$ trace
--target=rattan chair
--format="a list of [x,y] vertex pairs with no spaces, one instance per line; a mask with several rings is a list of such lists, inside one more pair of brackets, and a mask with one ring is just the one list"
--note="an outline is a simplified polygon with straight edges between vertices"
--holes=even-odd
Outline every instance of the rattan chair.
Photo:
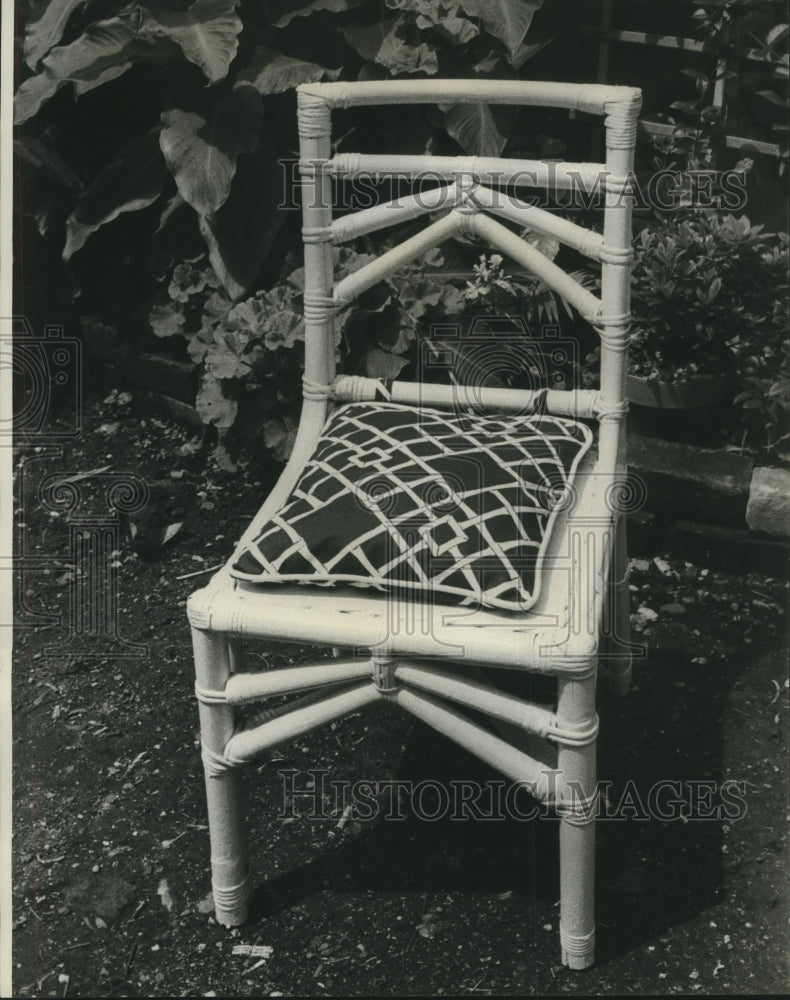
[[[249,878],[239,767],[274,746],[384,698],[424,721],[515,782],[523,781],[559,814],[562,962],[579,970],[592,964],[594,947],[594,836],[597,718],[595,700],[599,662],[616,692],[626,691],[630,674],[624,518],[617,515],[625,475],[624,432],[631,254],[630,183],[640,92],[632,88],[535,82],[421,81],[308,84],[298,88],[305,272],[305,363],[303,411],[291,459],[227,565],[187,602],[193,638],[210,830],[213,893],[218,922],[232,927],[246,920]],[[537,408],[562,428],[585,421],[595,426],[595,444],[583,458],[563,502],[556,504],[540,563],[541,581],[536,601],[524,610],[465,604],[423,588],[322,586],[310,574],[260,582],[238,572],[240,558],[286,505],[327,434],[328,421],[350,407],[366,404],[361,416],[424,413],[479,411],[481,403],[517,429]],[[600,334],[601,374],[599,390],[481,388],[466,398],[467,387],[335,375],[335,312],[392,272],[456,234],[473,234],[533,273],[574,306]],[[357,105],[479,103],[565,108],[605,117],[606,163],[556,163],[483,157],[334,155],[329,141],[331,109]],[[332,179],[393,172],[416,176],[425,170],[447,181],[430,192],[332,219]],[[602,235],[516,198],[500,198],[493,184],[510,182],[535,187],[601,186],[606,192]],[[385,226],[441,210],[445,213],[408,240],[335,283],[332,246]],[[262,672],[244,672],[242,639],[287,639],[350,651],[329,661]],[[493,215],[555,239],[601,265],[600,299]],[[529,671],[557,678],[557,706],[535,706],[497,688],[485,668]],[[250,729],[238,724],[236,706],[273,696],[310,691]],[[556,770],[527,753],[503,733],[530,732],[557,747]],[[452,667],[462,660],[478,672]]]

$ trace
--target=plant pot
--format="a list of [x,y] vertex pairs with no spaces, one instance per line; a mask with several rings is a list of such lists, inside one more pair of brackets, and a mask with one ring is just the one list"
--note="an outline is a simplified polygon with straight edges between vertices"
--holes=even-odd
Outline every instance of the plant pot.
[[725,401],[733,395],[736,385],[736,379],[731,374],[722,375],[704,375],[692,380],[669,382],[632,375],[627,375],[626,390],[629,399],[632,404],[652,409],[676,410],[695,409],[712,406]]

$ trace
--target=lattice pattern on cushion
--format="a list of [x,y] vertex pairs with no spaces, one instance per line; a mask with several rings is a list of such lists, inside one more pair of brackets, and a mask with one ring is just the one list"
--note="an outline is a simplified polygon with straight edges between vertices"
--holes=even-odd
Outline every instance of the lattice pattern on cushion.
[[338,408],[328,421],[315,450],[288,500],[240,555],[230,571],[235,577],[257,583],[351,584],[400,592],[428,591],[454,602],[524,611],[537,600],[543,556],[555,517],[582,458],[589,448],[593,437],[587,426],[552,416],[494,416],[411,409],[387,403],[353,403]]

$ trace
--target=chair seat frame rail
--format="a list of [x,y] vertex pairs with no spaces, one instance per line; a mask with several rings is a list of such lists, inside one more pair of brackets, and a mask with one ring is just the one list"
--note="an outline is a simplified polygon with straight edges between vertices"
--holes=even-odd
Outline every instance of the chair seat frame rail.
[[[297,88],[304,254],[305,365],[302,414],[291,459],[225,567],[187,602],[193,640],[210,835],[213,894],[217,921],[231,927],[246,921],[250,886],[241,767],[269,749],[376,702],[389,701],[433,727],[515,782],[521,782],[559,814],[560,938],[562,962],[577,970],[593,964],[595,935],[594,902],[596,743],[596,686],[599,669],[617,694],[627,691],[631,670],[625,521],[616,498],[625,488],[625,383],[629,327],[631,251],[631,183],[640,91],[625,87],[534,82],[442,80],[305,84]],[[463,407],[467,401],[518,414],[542,410],[559,416],[597,420],[596,454],[579,473],[579,502],[556,521],[548,560],[550,573],[537,604],[523,613],[455,608],[378,593],[292,586],[247,586],[229,574],[233,561],[289,497],[336,404],[364,400],[385,400],[406,406]],[[405,264],[453,236],[472,234],[506,255],[574,305],[601,337],[601,377],[597,390],[543,390],[484,388],[381,380],[335,373],[336,311]],[[331,109],[358,105],[479,102],[574,109],[604,117],[606,162],[574,164],[487,157],[380,156],[331,152]],[[332,180],[370,172],[417,176],[426,171],[445,182],[418,197],[408,195],[333,220]],[[568,188],[576,178],[605,192],[602,234],[512,197],[500,198],[495,185]],[[335,283],[333,247],[356,237],[429,213],[445,213],[407,240]],[[260,638],[290,639],[349,650],[332,660],[256,673],[244,670],[243,643]],[[503,223],[507,222],[548,235],[602,266],[599,298]],[[556,707],[537,706],[496,688],[485,667],[537,672],[557,678]],[[249,729],[239,723],[237,706],[287,694],[296,696]],[[529,734],[557,747],[555,768],[518,748],[512,734]],[[471,720],[468,709],[488,716],[490,727]],[[456,669],[459,661],[475,665],[476,672]]]

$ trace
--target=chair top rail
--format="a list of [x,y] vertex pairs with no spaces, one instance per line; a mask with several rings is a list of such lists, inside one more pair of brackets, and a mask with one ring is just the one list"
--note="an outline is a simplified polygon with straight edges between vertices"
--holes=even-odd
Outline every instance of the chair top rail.
[[304,100],[318,100],[332,107],[342,107],[384,104],[462,103],[486,103],[543,107],[559,107],[597,114],[610,114],[616,105],[627,111],[633,107],[635,116],[639,108],[640,92],[637,88],[602,85],[528,81],[472,80],[431,80],[345,82],[302,84],[297,89],[299,97]]
[[[424,181],[454,180],[463,175],[488,184],[507,184],[519,187],[540,187],[567,190],[581,190],[589,195],[598,190],[602,191],[614,186],[619,190],[624,183],[624,178],[611,178],[604,164],[564,161],[528,160],[493,157],[461,156],[391,155],[346,153],[337,155],[326,163],[324,168],[337,177],[392,175]],[[308,160],[305,165],[311,167]]]

